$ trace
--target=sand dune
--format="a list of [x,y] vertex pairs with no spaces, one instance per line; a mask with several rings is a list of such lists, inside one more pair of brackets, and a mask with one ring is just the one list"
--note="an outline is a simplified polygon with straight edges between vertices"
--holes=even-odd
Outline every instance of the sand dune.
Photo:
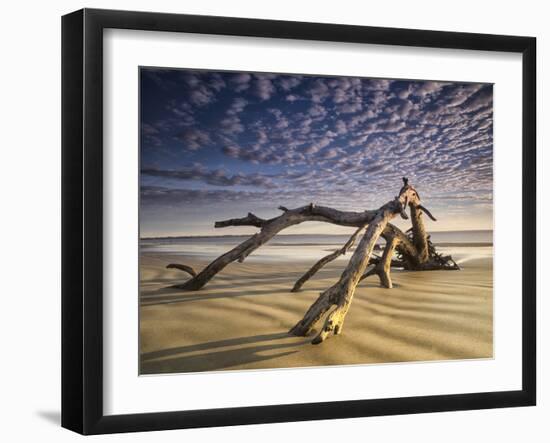
[[169,262],[187,263],[200,270],[206,263],[194,259],[157,253],[143,253],[141,259],[140,332],[141,374],[296,367],[351,364],[459,359],[492,358],[493,302],[492,260],[488,258],[468,259],[462,263],[463,271],[393,272],[394,288],[390,290],[379,287],[376,277],[363,281],[358,288],[342,334],[318,346],[311,345],[308,338],[287,336],[286,331],[298,321],[320,292],[335,282],[347,262],[340,261],[333,262],[322,270],[297,293],[288,292],[294,283],[312,263],[308,261],[231,264],[202,290],[195,292],[184,292],[164,287],[189,278],[184,272],[164,269]]

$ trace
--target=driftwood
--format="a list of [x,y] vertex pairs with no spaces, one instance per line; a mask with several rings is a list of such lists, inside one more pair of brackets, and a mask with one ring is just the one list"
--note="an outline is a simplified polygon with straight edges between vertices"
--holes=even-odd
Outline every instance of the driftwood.
[[[313,303],[304,316],[289,332],[294,335],[305,336],[309,334],[320,319],[326,315],[323,326],[312,341],[313,345],[320,343],[330,336],[340,334],[357,285],[362,280],[373,274],[377,274],[383,287],[392,288],[390,272],[392,267],[419,271],[439,269],[443,270],[460,269],[450,256],[443,256],[437,253],[426,232],[422,218],[424,212],[434,221],[435,217],[420,203],[420,198],[415,188],[408,184],[408,180],[403,177],[403,185],[397,196],[376,210],[367,210],[362,212],[342,211],[327,207],[312,204],[294,209],[278,207],[283,212],[280,216],[269,219],[263,219],[249,212],[246,217],[215,222],[215,228],[222,228],[232,226],[254,226],[260,228],[259,232],[216,259],[195,276],[193,269],[184,265],[172,264],[168,267],[181,269],[193,275],[192,279],[172,287],[184,290],[198,290],[208,283],[212,278],[229,264],[236,261],[243,262],[247,256],[270,240],[277,234],[288,227],[310,221],[319,221],[338,225],[358,228],[343,247],[324,257],[312,266],[294,285],[291,292],[296,292],[325,265],[349,251],[362,232],[364,232],[346,267],[337,282],[319,295],[318,299]],[[410,208],[412,228],[405,233],[389,222],[398,215],[407,220],[406,208]],[[372,256],[380,236],[386,243],[381,257]],[[367,272],[368,265],[374,266]]]
[[308,335],[318,321],[332,308],[334,309],[329,313],[321,330],[312,341],[313,345],[320,343],[332,334],[336,335],[341,334],[345,317],[352,301],[356,286],[367,267],[374,247],[377,241],[389,220],[402,211],[403,199],[401,195],[399,198],[385,205],[377,211],[376,215],[369,225],[338,282],[322,293],[309,309],[304,316],[289,332],[294,335],[303,336]]
[[[266,243],[283,229],[308,221],[320,221],[348,227],[364,227],[374,219],[377,211],[366,211],[362,212],[342,211],[327,207],[312,204],[295,209],[279,208],[283,211],[283,215],[270,219],[262,219],[251,213],[241,219],[232,219],[215,222],[215,228],[221,228],[232,226],[252,226],[259,227],[260,231],[231,250],[214,260],[192,279],[184,283],[175,285],[172,287],[184,290],[198,290],[208,283],[212,278],[229,264],[235,261],[243,262],[249,254]],[[416,251],[414,245],[404,233],[393,225],[388,225],[383,233],[383,237],[397,236],[402,244],[402,253],[410,262],[416,264]]]
[[187,265],[181,264],[172,263],[166,266],[167,269],[178,269],[185,272],[189,273],[192,277],[196,277],[196,273],[193,268]]
[[397,237],[392,237],[386,241],[386,245],[382,257],[378,261],[378,262],[374,264],[373,268],[366,273],[361,276],[360,281],[361,281],[371,275],[377,274],[379,278],[381,285],[387,288],[391,288],[393,287],[391,278],[390,274],[390,270],[392,266],[392,258],[396,247],[398,243]]

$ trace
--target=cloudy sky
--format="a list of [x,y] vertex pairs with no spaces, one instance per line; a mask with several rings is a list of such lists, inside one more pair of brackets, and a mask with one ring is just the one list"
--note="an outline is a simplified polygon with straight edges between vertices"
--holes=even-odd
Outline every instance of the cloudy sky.
[[[250,211],[263,218],[278,215],[277,206],[296,207],[313,202],[345,210],[360,210],[377,208],[395,196],[402,184],[401,177],[406,175],[418,190],[424,204],[439,219],[436,223],[427,221],[432,231],[492,229],[493,148],[492,127],[492,85],[486,84],[269,74],[141,68],[141,118],[141,236],[236,234],[254,232],[256,228],[230,228],[214,230],[214,220],[244,216]],[[320,223],[310,223],[293,228],[287,233],[342,233],[350,230]]]

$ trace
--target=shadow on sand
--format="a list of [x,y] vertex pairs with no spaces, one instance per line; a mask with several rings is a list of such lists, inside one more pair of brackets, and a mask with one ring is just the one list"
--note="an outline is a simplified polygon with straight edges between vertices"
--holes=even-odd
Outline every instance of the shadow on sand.
[[[295,348],[302,345],[309,344],[311,339],[300,337],[292,337],[285,333],[272,333],[217,341],[172,348],[141,354],[140,359],[140,374],[155,374],[181,372],[210,371],[220,370],[242,365],[264,361],[292,354],[298,351],[297,349],[281,352],[270,352],[287,348]],[[253,344],[253,346],[240,347],[236,349],[225,349],[198,354],[193,353],[197,351],[210,351],[216,349]],[[260,343],[270,341],[275,341],[275,343],[265,344]]]

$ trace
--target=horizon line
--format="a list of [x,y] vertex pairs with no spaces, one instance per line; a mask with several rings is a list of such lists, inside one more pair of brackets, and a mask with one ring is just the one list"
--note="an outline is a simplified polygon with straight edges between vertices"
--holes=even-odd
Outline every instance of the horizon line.
[[[231,237],[244,237],[253,235],[255,234],[223,234],[221,235],[173,235],[155,236],[139,237],[140,240],[167,239],[172,238],[213,238],[220,237],[218,238]],[[294,236],[294,237],[298,236],[319,235],[323,236],[334,235],[346,236],[348,234],[340,233],[336,234],[318,233],[308,233],[304,234],[277,234],[276,237]],[[494,229],[463,229],[459,230],[450,230],[430,231],[430,233],[459,232],[490,231],[494,231]]]

